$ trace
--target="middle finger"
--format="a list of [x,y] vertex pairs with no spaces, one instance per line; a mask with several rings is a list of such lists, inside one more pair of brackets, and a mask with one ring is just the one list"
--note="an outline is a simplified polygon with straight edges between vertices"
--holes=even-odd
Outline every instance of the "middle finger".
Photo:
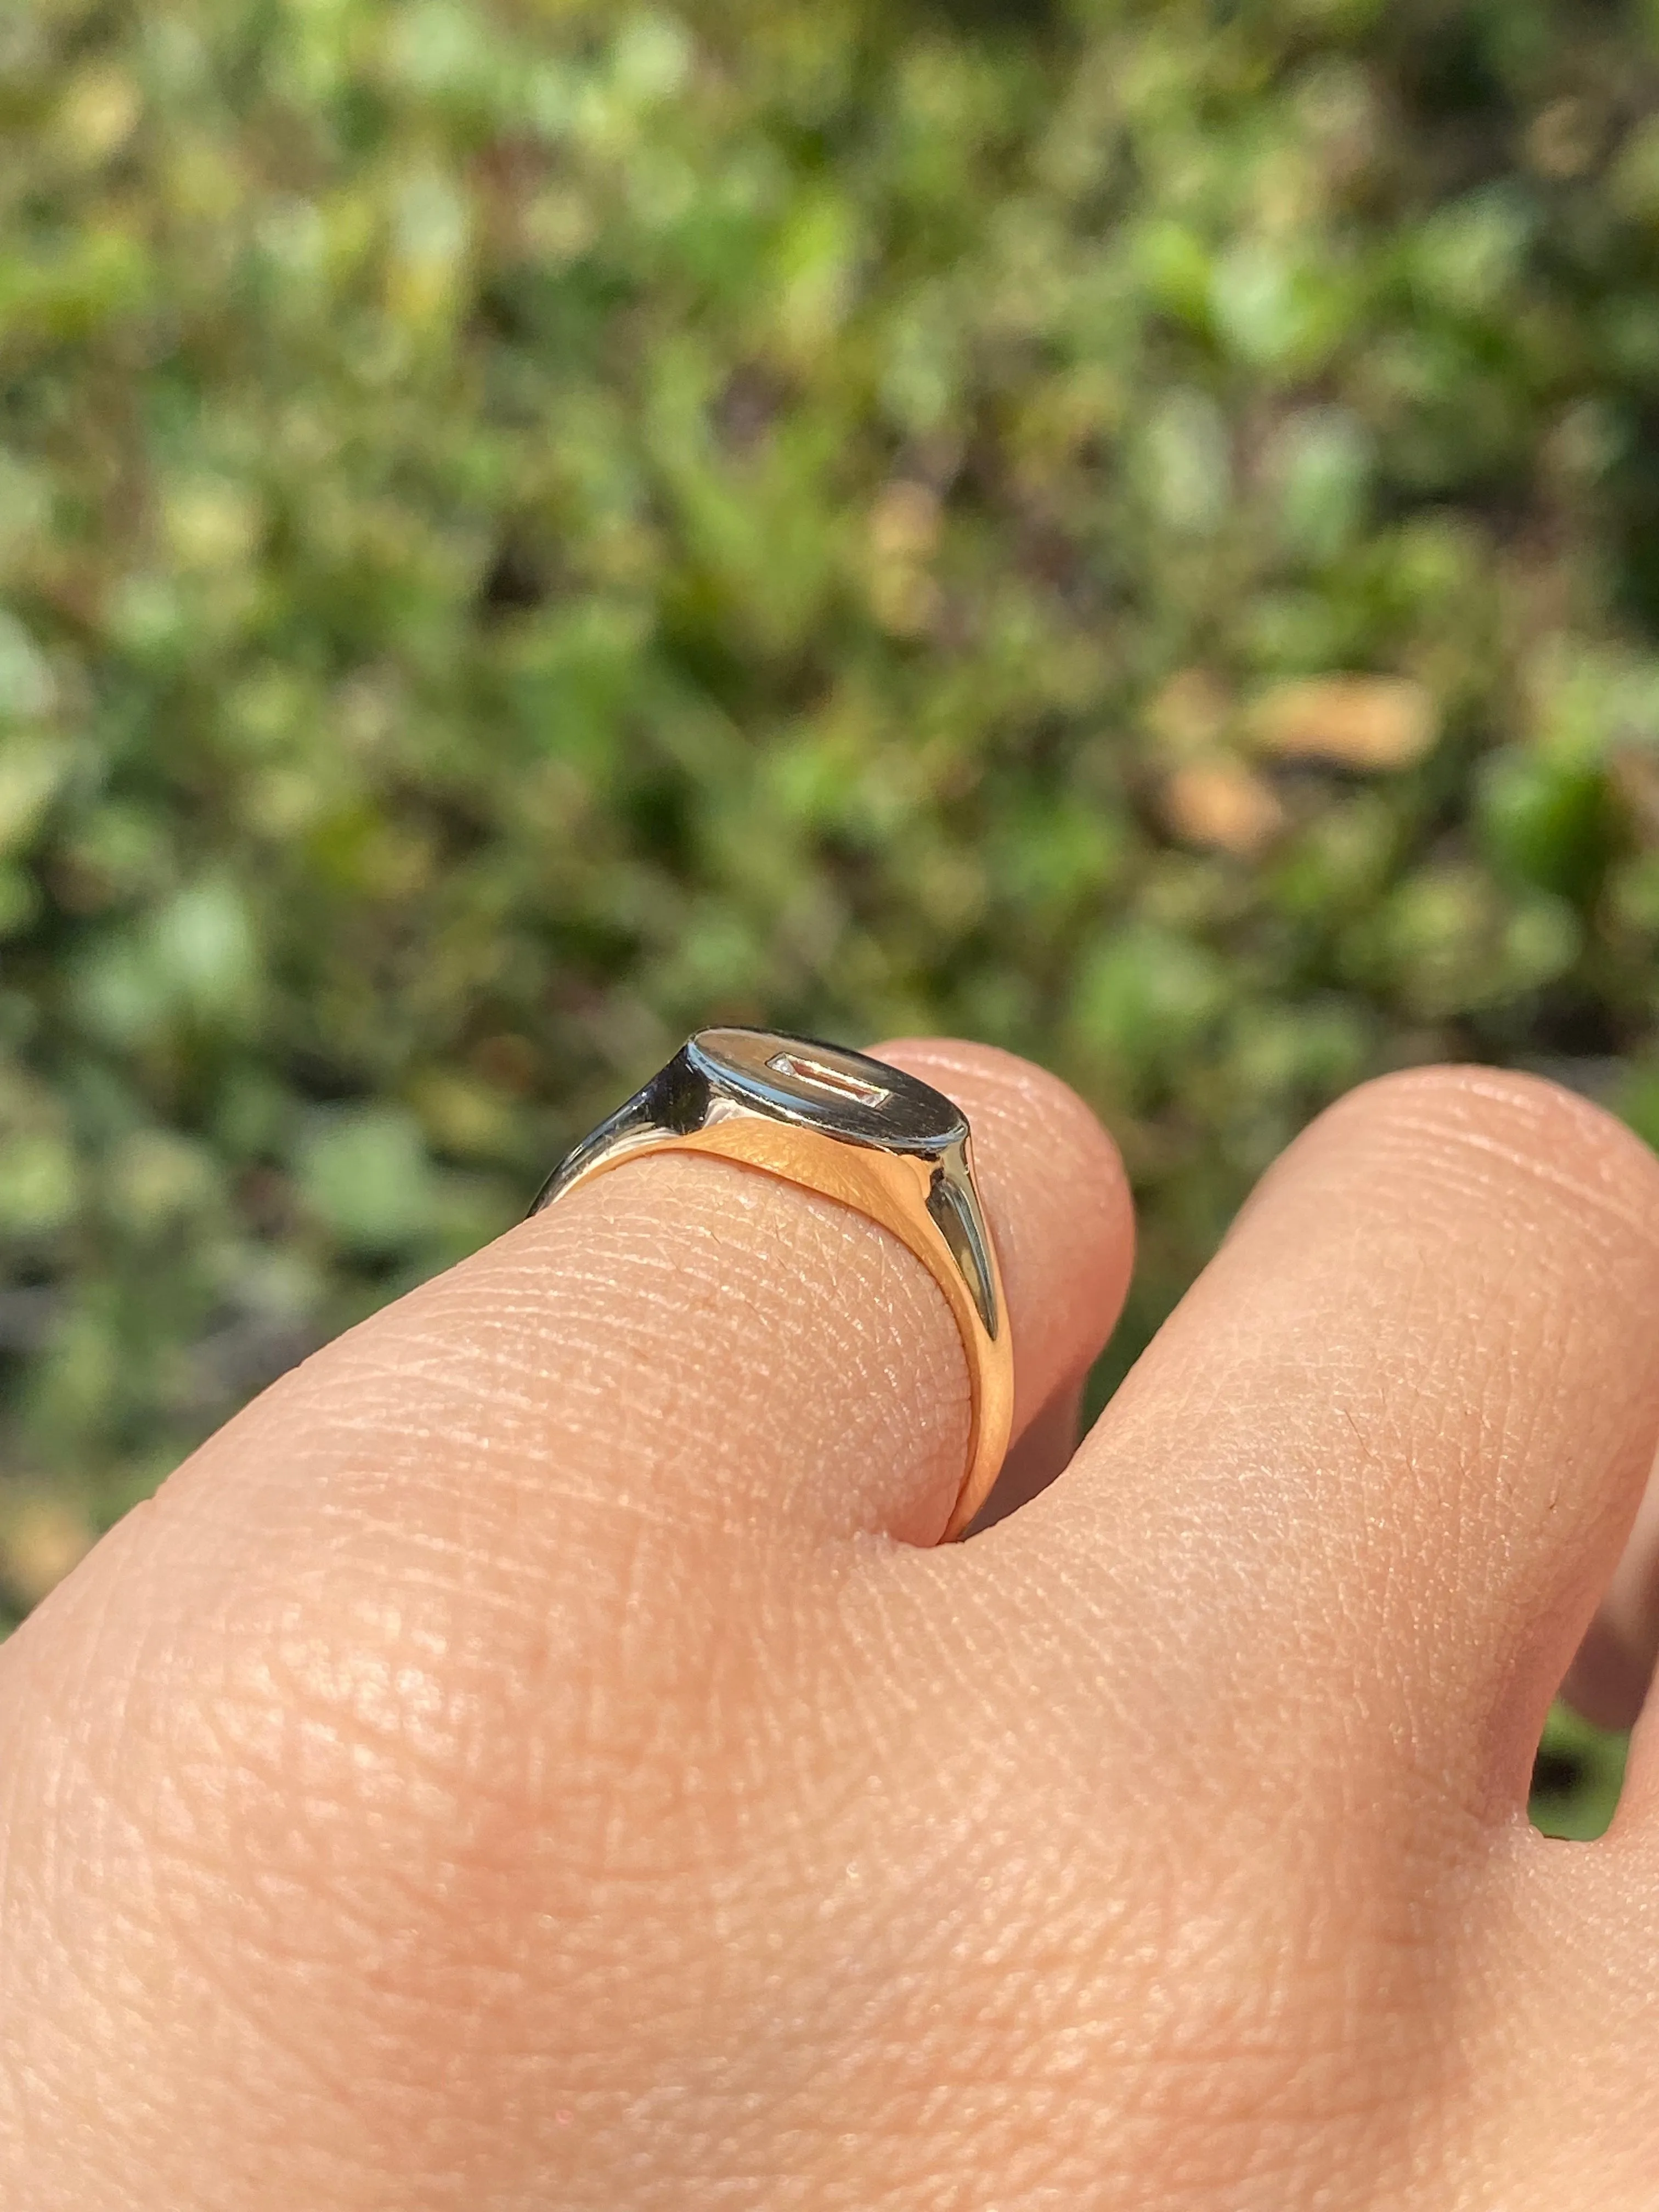
[[1488,1070],[1426,1070],[1368,1085],[1323,1115],[1269,1172],[1215,1259],[1133,1372],[1060,1483],[998,1537],[1106,1561],[1163,1654],[1176,1695],[1280,1716],[1291,1710],[1348,1748],[1360,1729],[1387,1755],[1482,1814],[1522,1806],[1542,1719],[1630,1528],[1659,1429],[1659,1161],[1609,1116],[1550,1084]]

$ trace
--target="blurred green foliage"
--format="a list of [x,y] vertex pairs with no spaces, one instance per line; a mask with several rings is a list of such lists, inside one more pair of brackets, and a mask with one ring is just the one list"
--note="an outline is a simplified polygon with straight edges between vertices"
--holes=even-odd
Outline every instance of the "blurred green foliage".
[[968,1031],[1047,1060],[1095,1099],[1122,1139],[1145,1210],[1142,1277],[1108,1384],[1194,1272],[1247,1182],[1319,1104],[1371,1071],[1449,1054],[1540,1066],[1607,1098],[1659,1138],[1659,11],[1650,0],[1055,0],[1045,9],[892,0],[690,0],[678,9],[574,0],[14,0],[0,16],[0,1441],[15,1604],[295,1355],[507,1224],[557,1152],[702,1021],[751,1018],[856,1040],[914,1030]]

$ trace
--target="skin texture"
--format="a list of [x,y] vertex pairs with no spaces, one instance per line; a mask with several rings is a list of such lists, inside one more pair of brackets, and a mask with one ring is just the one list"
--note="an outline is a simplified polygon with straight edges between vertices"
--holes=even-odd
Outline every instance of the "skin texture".
[[1626,1803],[1603,1844],[1550,1845],[1525,1823],[1527,1771],[1547,1707],[1607,1589],[1613,1694],[1638,1698],[1654,1632],[1639,1550],[1620,1565],[1659,1434],[1659,1164],[1612,1121],[1546,1084],[1484,1071],[1419,1071],[1356,1091],[1312,1127],[1262,1182],[1217,1258],[1057,1480],[1079,1379],[1113,1325],[1131,1266],[1131,1206],[1111,1143],[1062,1085],[988,1049],[913,1042],[882,1048],[967,1106],[1013,1317],[1020,1444],[974,1540],[939,1549],[968,1434],[963,1355],[939,1291],[891,1238],[836,1206],[716,1160],[659,1158],[617,1170],[354,1331],[270,1389],[119,1527],[0,1654],[0,2206],[36,2212],[1649,2212],[1659,2196],[1659,1730],[1638,1729]]

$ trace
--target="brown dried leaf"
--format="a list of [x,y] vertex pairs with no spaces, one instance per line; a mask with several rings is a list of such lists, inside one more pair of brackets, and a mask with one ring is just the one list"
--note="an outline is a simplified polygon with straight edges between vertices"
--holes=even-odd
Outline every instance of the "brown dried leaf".
[[1183,766],[1170,775],[1163,789],[1165,816],[1176,834],[1189,843],[1246,858],[1257,854],[1283,828],[1285,817],[1282,802],[1263,780],[1243,764],[1228,759]]
[[1434,698],[1425,685],[1413,679],[1352,675],[1333,676],[1276,684],[1257,701],[1250,718],[1252,734],[1261,750],[1278,758],[1324,761],[1364,771],[1399,770],[1413,765],[1430,750],[1438,733],[1438,714]]

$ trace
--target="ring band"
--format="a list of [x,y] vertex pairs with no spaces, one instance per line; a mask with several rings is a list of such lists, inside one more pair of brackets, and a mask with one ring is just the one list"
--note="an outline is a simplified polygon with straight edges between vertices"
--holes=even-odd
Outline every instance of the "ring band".
[[698,1031],[639,1092],[580,1143],[552,1173],[529,1210],[533,1214],[611,1169],[652,1153],[680,1149],[712,1154],[792,1182],[851,1207],[890,1232],[926,1267],[947,1301],[962,1339],[971,1388],[971,1425],[966,1474],[941,1540],[958,1535],[983,1504],[1000,1468],[1011,1432],[1013,1389],[1012,1347],[996,1255],[975,1182],[969,1121],[951,1100],[912,1075],[862,1054],[819,1041],[748,1029],[724,1028]]

